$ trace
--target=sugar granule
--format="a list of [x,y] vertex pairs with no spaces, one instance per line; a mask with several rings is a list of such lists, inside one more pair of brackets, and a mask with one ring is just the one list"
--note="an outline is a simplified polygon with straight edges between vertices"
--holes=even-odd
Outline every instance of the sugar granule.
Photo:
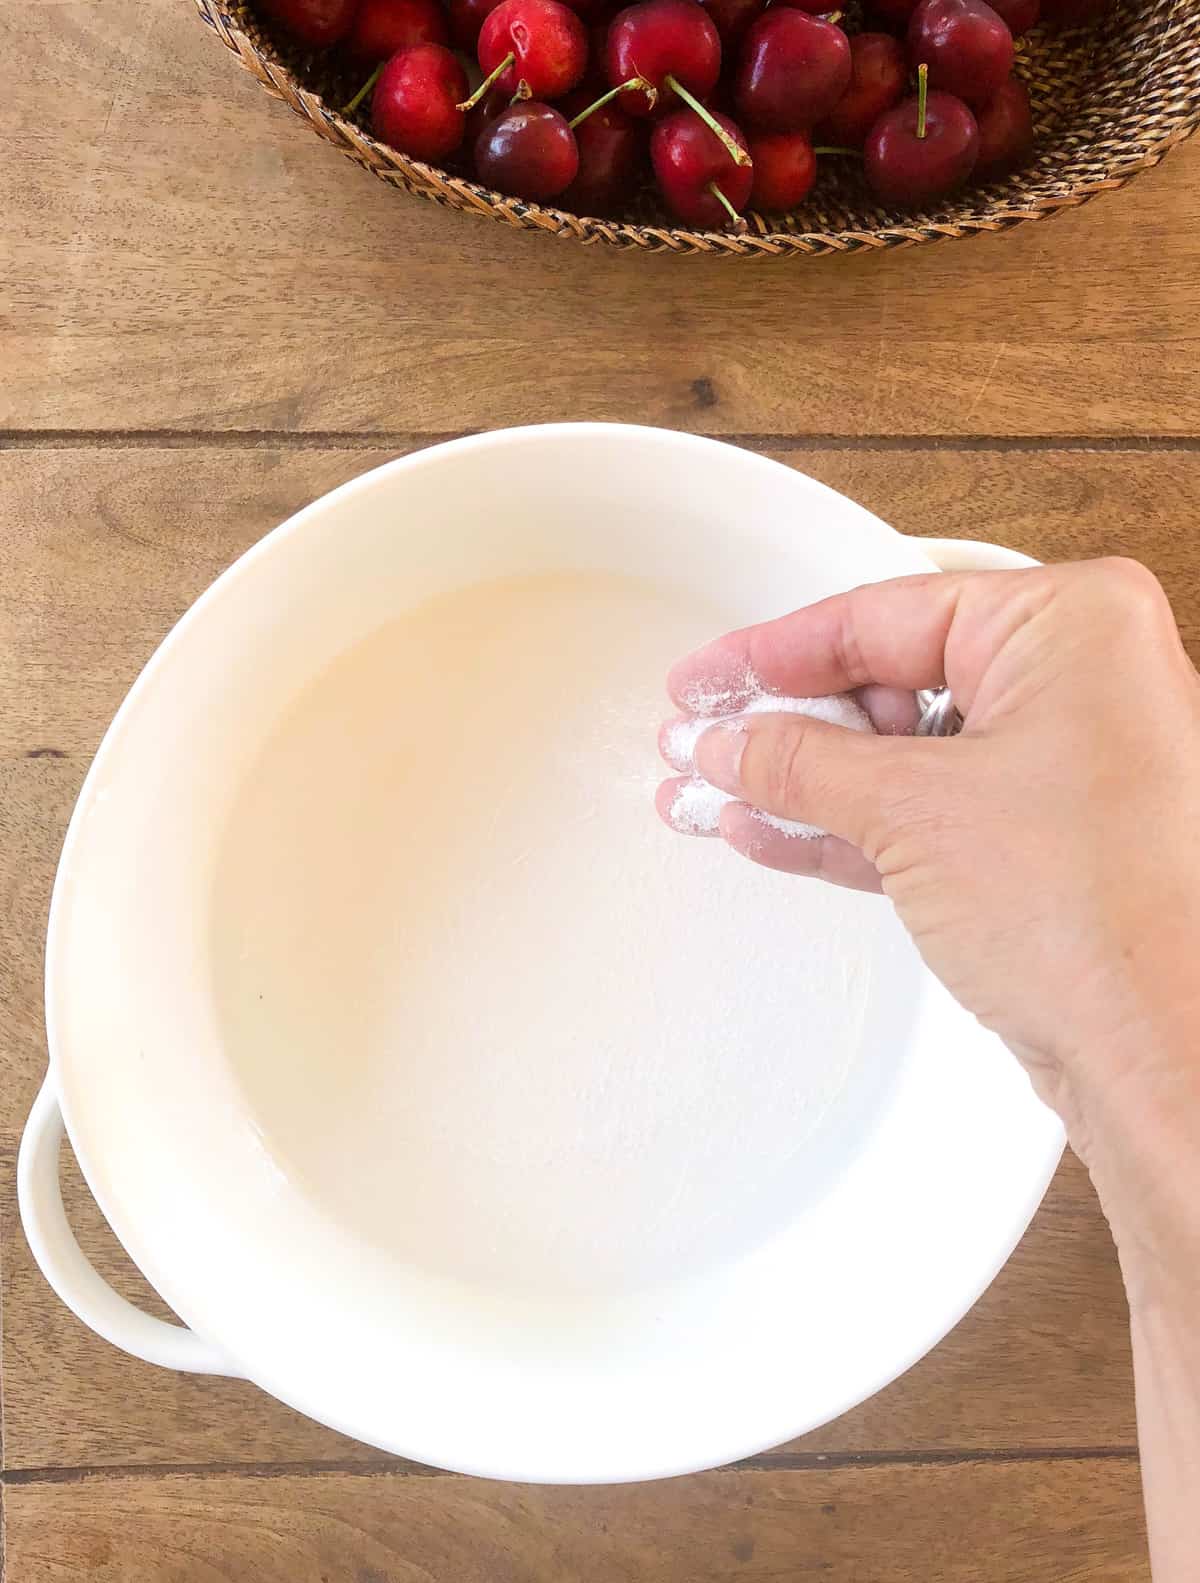
[[689,684],[683,693],[683,701],[690,714],[708,718],[709,723],[716,718],[729,715],[742,710],[749,699],[765,694],[766,690],[750,668],[746,667],[739,677],[732,680],[698,679]]
[[[737,799],[695,775],[695,749],[701,735],[712,726],[727,723],[736,729],[738,714],[795,713],[860,732],[874,730],[869,718],[855,699],[848,695],[834,695],[812,698],[788,698],[759,691],[734,714],[712,713],[675,722],[668,730],[664,746],[668,763],[681,772],[691,772],[691,779],[681,785],[668,812],[672,826],[683,833],[698,835],[718,833],[721,808]],[[753,809],[755,820],[791,838],[810,839],[825,833],[813,826]],[[718,695],[713,688],[695,694],[708,699]],[[726,689],[722,696],[738,696],[737,689]]]

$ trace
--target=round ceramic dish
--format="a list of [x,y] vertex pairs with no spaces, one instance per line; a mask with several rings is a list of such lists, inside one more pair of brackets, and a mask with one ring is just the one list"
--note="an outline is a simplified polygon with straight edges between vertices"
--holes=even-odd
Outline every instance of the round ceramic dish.
[[[73,815],[54,891],[47,951],[48,1076],[23,1138],[18,1184],[26,1234],[48,1281],[83,1321],[127,1352],[169,1367],[245,1376],[293,1407],[364,1441],[429,1463],[495,1477],[552,1482],[640,1480],[710,1466],[780,1443],[835,1416],[892,1380],[947,1333],[993,1277],[1026,1227],[1060,1156],[1063,1135],[1010,1056],[930,979],[884,901],[788,882],[655,825],[653,738],[614,724],[587,763],[587,814],[568,767],[543,819],[547,852],[516,852],[498,877],[500,789],[458,835],[437,819],[461,789],[437,769],[458,739],[521,713],[482,646],[497,614],[526,599],[497,640],[524,654],[592,632],[570,664],[658,642],[657,601],[692,640],[861,582],[943,566],[1012,566],[1024,558],[994,547],[910,540],[803,474],[713,441],[629,426],[565,425],[494,433],[434,448],[378,468],[309,506],[242,557],[182,618],[135,684],[102,743]],[[139,1314],[89,1268],[66,1223],[56,1174],[64,1122],[91,1189],[124,1247],[187,1328]],[[598,828],[629,842],[618,864],[580,861]],[[726,1045],[694,1038],[700,1015],[731,1016]],[[683,914],[653,928],[664,877]],[[428,876],[419,905],[403,890],[413,869]],[[806,940],[825,965],[793,974]],[[764,916],[779,917],[778,942],[753,935]],[[631,753],[635,784],[603,767]],[[462,597],[461,642],[443,647]],[[422,1006],[443,1019],[433,1040]]]

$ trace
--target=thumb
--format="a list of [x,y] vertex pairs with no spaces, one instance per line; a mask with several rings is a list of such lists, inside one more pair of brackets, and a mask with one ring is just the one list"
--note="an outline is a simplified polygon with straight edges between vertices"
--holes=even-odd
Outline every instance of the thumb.
[[701,735],[695,749],[695,769],[705,780],[764,812],[817,827],[848,840],[873,861],[921,786],[942,768],[945,741],[878,736],[852,730],[798,714],[763,714],[732,717],[713,725]]

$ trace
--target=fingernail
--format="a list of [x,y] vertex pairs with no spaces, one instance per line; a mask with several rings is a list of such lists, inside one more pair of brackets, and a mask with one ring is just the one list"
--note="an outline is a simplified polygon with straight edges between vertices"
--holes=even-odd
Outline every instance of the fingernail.
[[697,774],[710,783],[734,795],[740,794],[740,766],[748,735],[748,725],[743,718],[733,717],[715,723],[700,736],[695,748],[695,764]]

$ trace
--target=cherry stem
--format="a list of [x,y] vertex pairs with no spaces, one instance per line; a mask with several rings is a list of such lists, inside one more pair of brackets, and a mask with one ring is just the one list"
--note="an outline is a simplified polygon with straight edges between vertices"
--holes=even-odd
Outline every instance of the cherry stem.
[[485,78],[470,97],[456,106],[459,111],[464,113],[472,109],[482,99],[497,80],[515,61],[515,53],[510,51],[494,70]]
[[814,145],[813,152],[819,155],[831,155],[863,158],[862,150],[853,147],[832,145],[826,146]]
[[844,13],[841,11],[834,11],[822,17],[827,24],[835,25],[841,21]]
[[635,76],[609,90],[594,102],[586,107],[568,123],[572,131],[596,111],[610,102],[618,95],[628,90],[640,90],[648,96],[649,106],[652,110],[657,102],[657,90],[646,79]]
[[916,135],[918,139],[923,140],[926,136],[927,99],[928,91],[928,66],[925,62],[918,67],[918,94]]
[[340,113],[344,116],[350,116],[356,111],[373,88],[381,73],[385,62],[380,62],[374,69],[366,81],[354,96],[342,109]]
[[717,185],[716,181],[710,181],[707,185],[707,189],[719,202],[726,211],[732,228],[737,231],[745,231],[747,227],[746,221],[738,212],[721,188]]
[[714,117],[712,113],[671,74],[667,74],[663,80],[665,85],[674,91],[682,101],[698,114],[723,145],[735,164],[748,168],[752,163],[751,157],[725,130]]
[[510,107],[532,98],[532,89],[528,81],[522,78],[518,83],[517,87],[510,101]]

